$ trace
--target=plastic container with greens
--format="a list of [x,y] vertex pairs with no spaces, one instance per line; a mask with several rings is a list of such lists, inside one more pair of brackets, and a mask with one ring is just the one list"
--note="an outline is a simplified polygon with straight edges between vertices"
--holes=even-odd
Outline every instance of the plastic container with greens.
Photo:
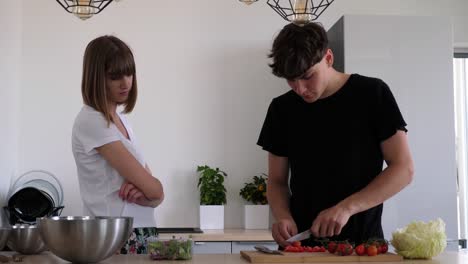
[[189,260],[192,258],[192,254],[193,242],[191,238],[187,239],[179,238],[177,239],[173,237],[172,239],[160,239],[156,238],[154,239],[148,240],[148,252],[152,260]]

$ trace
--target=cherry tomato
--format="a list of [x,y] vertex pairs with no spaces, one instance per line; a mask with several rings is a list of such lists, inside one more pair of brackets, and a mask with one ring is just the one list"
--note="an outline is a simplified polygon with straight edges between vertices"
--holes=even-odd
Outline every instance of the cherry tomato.
[[312,247],[308,246],[305,246],[303,247],[305,252],[313,252],[312,249],[313,251]]
[[388,241],[384,239],[379,239],[375,240],[370,240],[372,241],[368,244],[370,245],[374,245],[377,249],[377,253],[380,254],[386,254],[384,253],[388,252]]
[[355,249],[356,254],[360,256],[362,256],[366,254],[366,249],[364,245],[365,244],[362,244],[358,245]]
[[332,241],[328,243],[327,247],[329,252],[333,254],[336,252],[337,248],[337,243]]
[[375,245],[371,245],[367,247],[367,255],[370,256],[376,256],[378,254],[378,250],[376,246]]
[[353,251],[353,246],[351,244],[347,243],[339,243],[336,251],[338,254],[339,255],[344,256],[351,255]]
[[301,246],[301,242],[299,241],[294,241],[293,243],[292,241],[292,246],[295,247],[300,247]]
[[387,245],[386,243],[382,245],[381,248],[381,252],[379,253],[384,254],[388,252],[388,243]]
[[377,253],[380,254],[381,254],[382,250],[382,246],[378,245],[380,246],[377,246]]
[[293,251],[295,247],[294,247],[290,245],[289,245],[285,247],[284,250],[286,252],[293,252]]

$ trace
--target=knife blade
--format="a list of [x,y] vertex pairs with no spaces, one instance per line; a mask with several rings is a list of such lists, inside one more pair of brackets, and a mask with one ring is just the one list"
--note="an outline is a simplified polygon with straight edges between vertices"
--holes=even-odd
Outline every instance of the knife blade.
[[260,245],[255,245],[254,248],[258,251],[269,254],[283,255],[283,252],[276,250],[272,250],[264,246]]
[[288,242],[300,241],[309,238],[311,236],[311,232],[310,229],[303,232],[297,234],[293,236],[286,240]]

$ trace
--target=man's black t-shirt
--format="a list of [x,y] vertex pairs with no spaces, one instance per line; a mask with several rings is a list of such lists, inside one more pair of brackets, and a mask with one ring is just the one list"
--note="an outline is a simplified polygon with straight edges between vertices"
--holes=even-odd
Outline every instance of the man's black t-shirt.
[[[382,80],[363,76],[353,73],[343,87],[330,96],[311,103],[306,102],[294,92],[290,91],[274,99],[271,103],[257,144],[263,147],[263,149],[276,155],[288,158],[291,173],[290,182],[291,197],[290,202],[290,210],[300,232],[309,229],[317,215],[323,210],[333,206],[342,200],[365,187],[383,170],[383,155],[379,144],[393,135],[399,130],[406,130],[406,124],[395,100],[389,88]],[[352,216],[340,234],[332,239],[341,240],[347,239],[357,243],[372,237],[384,238],[381,223],[383,204]]]

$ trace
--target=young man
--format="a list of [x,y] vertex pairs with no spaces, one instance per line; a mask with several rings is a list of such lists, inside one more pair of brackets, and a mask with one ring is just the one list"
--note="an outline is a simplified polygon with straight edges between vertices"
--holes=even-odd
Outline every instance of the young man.
[[[301,27],[291,24],[285,26],[274,41],[271,53],[273,74],[286,79],[292,90],[276,98],[271,103],[258,142],[268,153],[269,173],[267,197],[276,220],[272,228],[273,237],[280,246],[287,246],[286,240],[296,233],[311,229],[313,237],[303,243],[314,244],[315,238],[329,238],[333,240],[348,240],[357,243],[375,237],[384,238],[381,223],[383,202],[397,193],[411,182],[413,175],[413,163],[407,141],[406,124],[388,86],[381,80],[354,74],[347,74],[336,71],[333,67],[333,53],[328,47],[328,40],[324,28],[314,22]],[[383,160],[388,166],[383,171]]]

